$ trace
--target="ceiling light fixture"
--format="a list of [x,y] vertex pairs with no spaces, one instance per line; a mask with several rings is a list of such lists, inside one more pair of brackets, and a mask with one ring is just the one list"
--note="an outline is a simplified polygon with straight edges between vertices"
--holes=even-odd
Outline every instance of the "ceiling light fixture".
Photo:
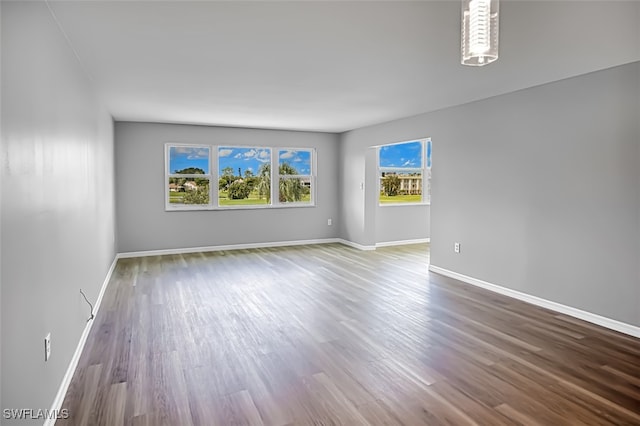
[[498,40],[499,0],[462,0],[462,23],[461,64],[471,66],[483,66],[491,63],[498,59]]

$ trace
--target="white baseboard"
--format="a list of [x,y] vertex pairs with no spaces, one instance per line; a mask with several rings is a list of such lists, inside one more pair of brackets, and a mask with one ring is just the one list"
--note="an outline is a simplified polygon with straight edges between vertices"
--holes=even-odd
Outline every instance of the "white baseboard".
[[336,238],[328,238],[326,239],[319,239],[303,240],[272,242],[236,244],[226,245],[183,248],[142,251],[118,253],[117,258],[127,258],[164,255],[195,253],[200,252],[223,251],[258,248],[281,247],[304,245],[324,244],[333,243],[342,243],[343,240]]
[[422,239],[400,240],[396,241],[380,242],[375,244],[375,247],[385,247],[416,244],[430,243],[430,238],[424,238]]
[[342,239],[338,239],[337,243],[338,242],[344,245],[345,245],[365,251],[371,251],[376,249],[375,245],[371,246],[367,245],[363,245],[348,240]]
[[572,307],[517,291],[471,277],[433,265],[429,265],[429,270],[436,273],[479,287],[538,306],[601,326],[613,330],[635,337],[640,338],[640,327],[635,326],[616,320],[605,317]]
[[[57,393],[52,405],[50,413],[58,413],[61,408],[69,386],[74,375],[88,336],[95,321],[95,317],[98,311],[107,287],[117,263],[117,255],[111,265],[104,280],[93,309],[94,319],[87,322],[79,341]],[[55,417],[46,419],[43,426],[53,426],[56,420]]]
[[166,249],[126,252],[118,253],[116,258],[130,258],[152,256],[195,253],[201,252],[224,251],[259,248],[280,247],[335,243],[340,243],[360,250],[367,251],[375,250],[378,247],[382,247],[413,244],[426,243],[430,243],[430,238],[377,243],[374,245],[364,245],[340,238],[327,238],[325,239],[318,239],[289,241],[237,244],[212,246]]

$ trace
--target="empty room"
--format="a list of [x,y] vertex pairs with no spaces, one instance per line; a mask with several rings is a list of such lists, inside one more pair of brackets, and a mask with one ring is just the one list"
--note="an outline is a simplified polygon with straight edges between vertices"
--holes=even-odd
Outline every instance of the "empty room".
[[640,425],[640,1],[442,0],[438,1],[128,1],[0,0],[0,425],[59,425],[195,426],[212,425]]

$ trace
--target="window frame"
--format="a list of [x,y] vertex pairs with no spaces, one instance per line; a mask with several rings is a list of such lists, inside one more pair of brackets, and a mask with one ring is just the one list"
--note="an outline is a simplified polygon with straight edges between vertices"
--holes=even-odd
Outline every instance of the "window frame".
[[[278,203],[277,204],[281,206],[300,207],[315,205],[315,188],[316,184],[315,180],[316,176],[316,154],[314,148],[305,148],[280,147],[276,148],[277,154],[274,163],[276,164],[272,164],[272,170],[275,170],[277,181],[277,186],[272,184],[272,201],[275,194]],[[310,170],[309,175],[280,175],[280,153],[284,151],[305,151],[310,153]],[[310,184],[310,202],[280,202],[279,199],[280,178],[289,179],[304,179],[309,178]]]
[[[430,186],[431,164],[427,165],[427,144],[431,144],[431,150],[434,146],[430,137],[424,137],[386,144],[381,145],[377,147],[377,206],[382,207],[412,206],[427,205],[431,204]],[[381,203],[380,198],[382,187],[382,173],[395,172],[400,171],[404,173],[421,172],[421,199],[417,202],[409,202]],[[380,166],[381,149],[386,146],[401,145],[416,142],[421,142],[421,156],[422,168],[384,167]]]
[[[210,145],[202,144],[180,143],[165,143],[165,150],[165,211],[184,210],[207,210],[211,204],[212,198],[213,179],[212,156],[212,150]],[[170,151],[172,147],[205,148],[209,149],[209,174],[177,174],[169,172],[170,160]],[[171,178],[205,178],[209,179],[209,204],[174,204],[170,203],[170,189],[169,187]]]
[[[316,206],[317,194],[317,149],[313,147],[293,147],[250,145],[218,144],[188,143],[180,142],[166,142],[164,146],[165,163],[164,167],[165,185],[164,196],[165,211],[170,212],[178,211],[241,210],[283,208],[307,208]],[[220,176],[219,165],[219,148],[244,149],[249,149],[253,148],[262,150],[269,149],[271,153],[270,160],[271,199],[269,204],[234,205],[226,206],[220,206],[218,188]],[[209,174],[188,175],[169,173],[170,159],[170,151],[172,147],[208,148],[209,152]],[[170,198],[169,180],[176,177],[194,178],[209,178],[209,204],[184,204],[170,203]],[[288,178],[310,178],[310,202],[279,202],[279,185],[281,176]],[[282,151],[305,151],[310,153],[310,175],[279,175],[279,156]]]
[[[216,190],[215,202],[211,203],[212,207],[211,210],[219,210],[256,209],[273,208],[273,153],[275,149],[269,146],[245,145],[240,145],[221,144],[212,146],[215,151],[215,164],[216,162],[215,177],[219,183],[220,176],[221,178],[219,163],[220,163],[219,156],[219,152],[220,148],[229,148],[233,149],[237,148],[242,149],[270,150],[270,155],[269,162],[271,170],[270,180],[271,178],[270,195],[271,203],[265,204],[232,205],[223,206],[219,204],[219,192]],[[215,188],[218,189],[217,183]]]

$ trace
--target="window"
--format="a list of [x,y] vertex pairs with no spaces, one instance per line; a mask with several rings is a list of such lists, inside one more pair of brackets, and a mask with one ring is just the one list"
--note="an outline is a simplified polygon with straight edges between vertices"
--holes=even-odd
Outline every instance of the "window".
[[279,202],[284,203],[293,203],[310,204],[312,201],[311,195],[312,181],[312,151],[306,150],[286,149],[288,150],[280,150],[278,155],[279,193]]
[[221,207],[234,206],[269,205],[271,198],[270,174],[271,148],[233,147],[219,147],[217,151],[218,155],[219,182],[218,189],[218,205]]
[[166,189],[165,204],[167,210],[188,210],[314,206],[315,170],[315,149],[255,147],[222,145],[218,146],[209,145],[165,144],[166,170]]
[[424,139],[394,144],[384,145],[379,148],[378,162],[379,176],[379,205],[402,204],[418,204],[430,202],[431,154],[431,139]]
[[168,177],[167,182],[167,202],[173,206],[186,206],[190,205],[197,206],[208,205],[210,202],[210,184],[211,180],[210,167],[210,148],[206,146],[170,146],[168,149],[167,173]]

